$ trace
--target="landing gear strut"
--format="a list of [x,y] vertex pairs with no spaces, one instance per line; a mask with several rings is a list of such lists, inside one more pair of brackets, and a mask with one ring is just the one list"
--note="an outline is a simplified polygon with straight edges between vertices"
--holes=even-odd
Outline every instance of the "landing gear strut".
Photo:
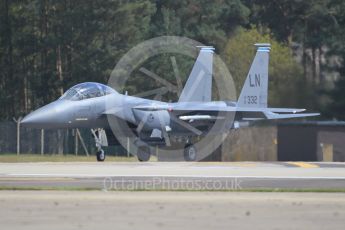
[[105,160],[105,153],[103,149],[102,150],[102,146],[108,146],[107,138],[104,130],[102,129],[95,129],[97,130],[91,129],[91,131],[94,137],[96,145],[97,150],[96,155],[96,157],[97,161],[102,162]]
[[137,157],[140,162],[150,161],[149,160],[151,155],[150,150],[151,149],[147,146],[140,146],[142,147],[138,147]]

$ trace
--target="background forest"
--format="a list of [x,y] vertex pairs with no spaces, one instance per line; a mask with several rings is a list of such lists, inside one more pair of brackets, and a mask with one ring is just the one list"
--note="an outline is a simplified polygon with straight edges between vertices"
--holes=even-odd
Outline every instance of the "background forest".
[[[321,112],[324,119],[345,119],[345,2],[341,0],[217,0],[210,1],[202,0],[165,1],[151,0],[125,1],[121,0],[0,0],[0,120],[8,120],[23,115],[59,97],[65,90],[79,82],[92,81],[107,83],[110,74],[117,62],[126,52],[139,43],[151,38],[164,35],[184,36],[206,44],[215,46],[217,52],[226,63],[235,81],[237,90],[241,88],[255,52],[253,44],[257,42],[270,42],[272,46],[270,65],[269,102],[270,106],[302,107]],[[147,90],[156,83],[145,79],[143,75],[141,80],[131,81],[127,89],[131,95],[139,92],[139,88]],[[149,66],[161,75],[169,74],[164,59],[158,58]],[[176,59],[185,78],[192,66],[193,61],[182,62]]]

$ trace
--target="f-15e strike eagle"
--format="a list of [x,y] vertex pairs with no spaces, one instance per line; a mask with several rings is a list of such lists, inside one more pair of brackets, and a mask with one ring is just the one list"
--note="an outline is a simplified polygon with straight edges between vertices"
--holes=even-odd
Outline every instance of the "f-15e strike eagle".
[[[268,80],[268,72],[270,44],[256,44],[257,51],[241,92],[237,101],[211,101],[212,89],[213,47],[200,47],[200,52],[177,102],[171,103],[120,94],[110,87],[99,83],[87,82],[76,85],[69,89],[57,100],[36,110],[29,114],[20,123],[25,126],[43,129],[62,128],[91,128],[96,140],[101,137],[101,132],[94,132],[93,129],[104,129],[109,139],[115,135],[108,135],[110,129],[109,116],[126,123],[133,128],[139,143],[136,155],[140,161],[148,161],[151,154],[149,146],[154,146],[160,144],[171,144],[168,138],[181,136],[185,143],[184,152],[185,161],[195,161],[198,151],[193,143],[192,139],[206,134],[210,129],[209,125],[219,118],[221,113],[223,117],[231,117],[231,119],[225,119],[221,129],[214,131],[220,134],[238,128],[238,122],[265,119],[280,119],[316,116],[320,113],[301,113],[306,109],[282,108],[267,108]],[[105,155],[99,143],[96,155],[98,161],[104,161]]]

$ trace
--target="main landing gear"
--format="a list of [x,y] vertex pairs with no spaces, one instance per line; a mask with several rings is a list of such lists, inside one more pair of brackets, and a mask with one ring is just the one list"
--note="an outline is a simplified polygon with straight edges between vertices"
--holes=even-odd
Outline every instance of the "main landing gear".
[[195,147],[192,143],[187,143],[184,147],[184,157],[185,161],[196,161],[197,155],[197,151]]
[[140,146],[139,148],[138,146],[137,157],[140,162],[144,162],[149,161],[151,155],[150,148],[147,146]]
[[[184,139],[180,140],[180,145],[176,145],[180,147],[181,147],[181,144],[185,143],[183,150],[183,152],[184,160],[187,161],[191,162],[192,161],[196,161],[198,157],[198,153],[197,149],[193,143],[195,143],[193,137],[189,137]],[[149,145],[145,142],[140,139],[138,139],[135,143],[137,147],[137,157],[140,162],[145,162],[150,160],[151,154],[151,150]]]

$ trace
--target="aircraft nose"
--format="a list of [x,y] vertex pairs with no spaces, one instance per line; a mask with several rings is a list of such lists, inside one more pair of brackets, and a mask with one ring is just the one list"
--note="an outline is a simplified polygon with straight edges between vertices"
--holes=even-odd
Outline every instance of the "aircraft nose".
[[45,126],[52,122],[57,121],[58,117],[57,116],[56,107],[55,103],[51,103],[37,110],[32,112],[26,116],[22,119],[21,124],[26,127],[45,128]]

